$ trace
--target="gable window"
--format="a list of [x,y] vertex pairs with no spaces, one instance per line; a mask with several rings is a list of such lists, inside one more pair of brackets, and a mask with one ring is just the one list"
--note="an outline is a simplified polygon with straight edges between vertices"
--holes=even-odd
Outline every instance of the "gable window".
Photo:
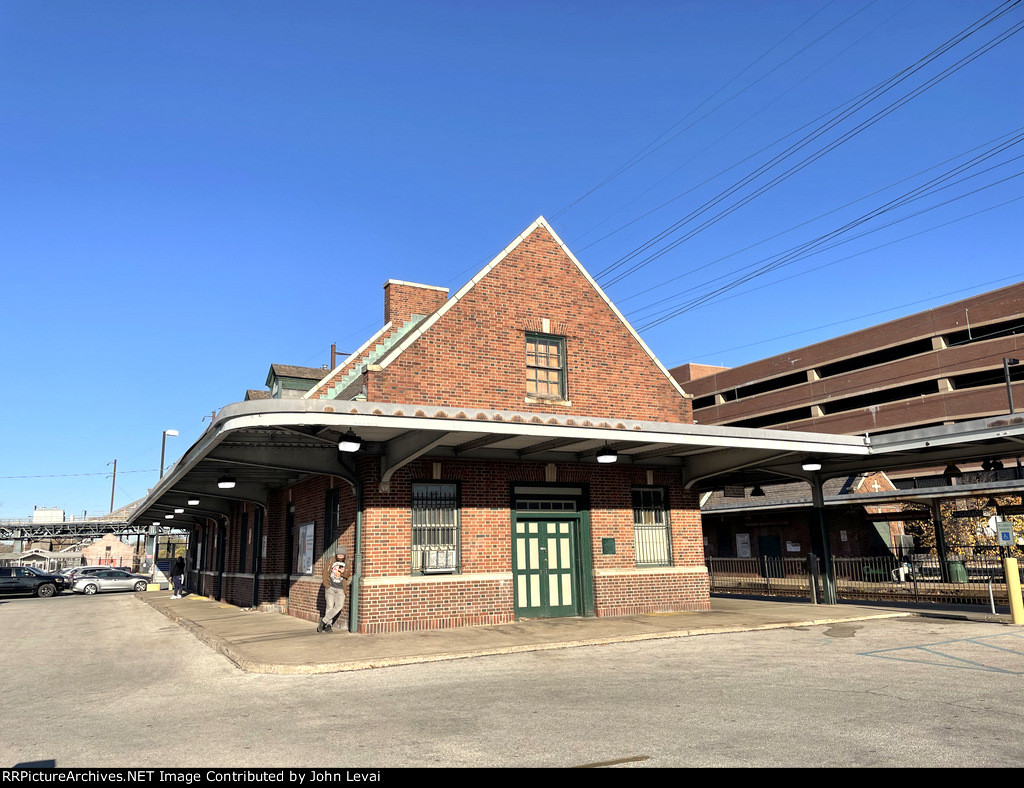
[[635,558],[637,566],[670,566],[670,534],[668,512],[666,507],[664,490],[659,488],[633,488],[632,493],[632,502],[634,517],[634,532]]
[[526,341],[527,393],[533,396],[552,399],[566,399],[566,371],[565,338],[541,334],[527,333]]
[[460,570],[460,522],[457,484],[447,483],[413,483],[412,488],[412,524],[411,569],[414,573],[454,573]]

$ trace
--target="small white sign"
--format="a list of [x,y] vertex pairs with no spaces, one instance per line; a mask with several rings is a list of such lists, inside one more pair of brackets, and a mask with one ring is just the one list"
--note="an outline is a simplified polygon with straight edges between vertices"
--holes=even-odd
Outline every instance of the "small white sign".
[[737,534],[736,539],[737,557],[742,558],[751,558],[750,534]]
[[786,544],[786,548],[788,552],[801,552],[801,547],[800,543],[795,543],[787,540]]
[[1007,546],[1014,544],[1014,538],[1012,522],[1005,520],[996,520],[995,523],[997,534],[997,541],[999,545]]

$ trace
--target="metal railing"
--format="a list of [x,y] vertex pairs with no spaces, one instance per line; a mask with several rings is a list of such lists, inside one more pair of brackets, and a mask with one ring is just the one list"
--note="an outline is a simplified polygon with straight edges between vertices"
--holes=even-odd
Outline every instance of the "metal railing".
[[732,593],[813,598],[814,590],[812,572],[809,568],[810,562],[808,557],[783,557],[762,556],[747,558],[706,558],[712,593]]
[[[971,554],[951,551],[943,562],[933,554],[911,554],[901,557],[894,555],[855,558],[833,557],[836,582],[835,587],[837,599],[874,601],[984,605],[993,608],[1010,604],[1001,556],[996,553]],[[821,587],[816,557],[809,555],[797,558],[764,556],[747,558],[706,558],[712,593],[800,597],[815,600]],[[1024,564],[1017,568],[1024,585]]]

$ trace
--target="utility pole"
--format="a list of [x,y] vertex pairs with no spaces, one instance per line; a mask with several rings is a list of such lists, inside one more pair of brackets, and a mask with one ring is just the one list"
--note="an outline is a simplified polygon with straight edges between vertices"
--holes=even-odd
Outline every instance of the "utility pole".
[[343,357],[351,355],[351,353],[338,352],[336,348],[336,343],[332,343],[331,348],[331,369],[333,370],[337,365],[337,361],[339,356]]
[[1004,377],[1007,393],[1010,414],[1014,415],[1014,407],[1011,384],[1009,366],[1016,365],[1020,363],[1018,359],[1008,358],[1003,358]]
[[116,480],[116,472],[117,462],[116,458],[113,462],[113,468],[112,485],[111,492],[110,513],[114,512],[113,511],[114,505],[114,500]]

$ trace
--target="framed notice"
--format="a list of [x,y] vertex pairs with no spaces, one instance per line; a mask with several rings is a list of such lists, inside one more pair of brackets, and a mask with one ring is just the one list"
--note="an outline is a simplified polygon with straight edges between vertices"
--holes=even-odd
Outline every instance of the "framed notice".
[[750,533],[746,533],[744,534],[736,534],[736,555],[740,558],[751,558]]
[[296,528],[296,555],[297,561],[296,572],[300,574],[312,574],[313,568],[314,536],[314,523],[299,524]]

